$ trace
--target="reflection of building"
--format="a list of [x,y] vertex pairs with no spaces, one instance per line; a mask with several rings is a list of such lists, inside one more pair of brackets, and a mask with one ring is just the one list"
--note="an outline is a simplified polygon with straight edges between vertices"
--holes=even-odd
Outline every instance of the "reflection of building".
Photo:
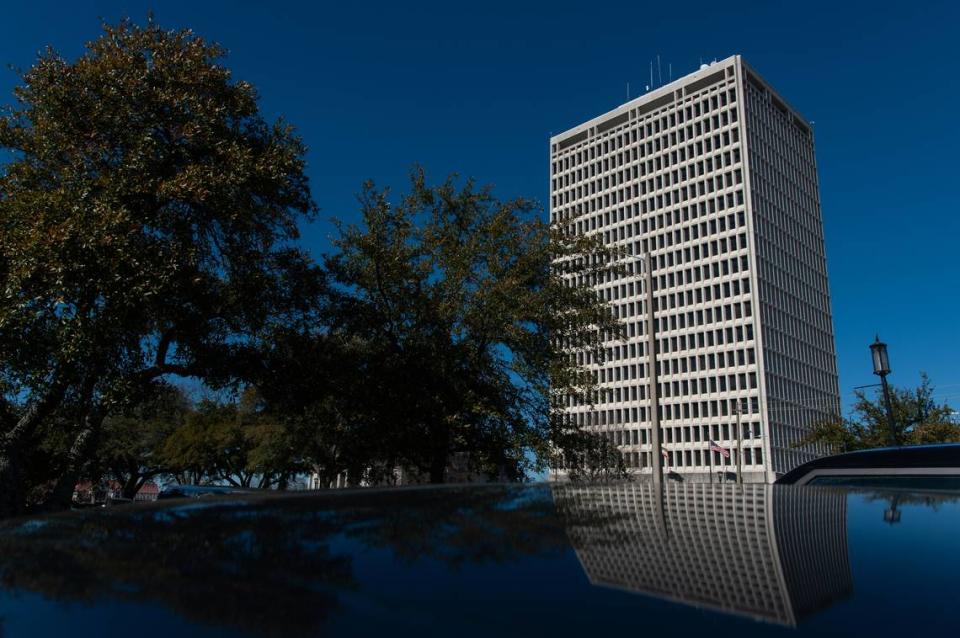
[[160,490],[158,485],[153,481],[147,481],[142,486],[137,493],[134,500],[139,501],[153,501],[157,500]]
[[[397,466],[384,473],[381,467],[379,474],[369,467],[361,476],[353,475],[345,470],[338,473],[335,479],[325,484],[319,472],[315,471],[309,476],[307,484],[309,489],[313,490],[355,487],[396,486],[426,484],[430,483],[429,474],[401,466]],[[450,455],[445,471],[444,483],[485,483],[490,481],[490,477],[476,469],[468,453],[457,452]],[[505,474],[498,477],[501,482],[510,480]]]
[[[123,500],[123,487],[121,483],[115,480],[105,480],[95,484],[89,481],[80,482],[75,485],[73,496],[73,503],[88,505],[100,504],[108,501]],[[153,481],[145,481],[136,493],[133,500],[138,501],[156,501],[159,493],[159,486]]]
[[608,486],[555,485],[553,489],[556,506],[567,522],[568,534],[590,582],[678,602],[790,626],[796,625],[801,619],[847,596],[852,590],[846,538],[846,495],[822,490],[754,485],[664,484],[661,500],[651,483]]
[[[652,261],[652,292],[633,263],[595,278],[569,274],[569,284],[592,287],[624,325],[625,339],[607,334],[602,361],[579,349],[569,353],[594,376],[601,389],[591,402],[577,396],[564,397],[567,422],[601,434],[620,449],[629,468],[649,474],[652,451],[646,319],[652,305],[655,316],[659,415],[668,467],[678,473],[702,479],[722,465],[735,466],[738,454],[748,481],[768,481],[827,450],[821,445],[797,447],[812,423],[840,414],[837,373],[812,127],[737,55],[715,62],[553,137],[550,143],[551,223],[573,236],[591,236],[636,258],[648,254]],[[727,462],[709,443],[718,442],[732,454]]]

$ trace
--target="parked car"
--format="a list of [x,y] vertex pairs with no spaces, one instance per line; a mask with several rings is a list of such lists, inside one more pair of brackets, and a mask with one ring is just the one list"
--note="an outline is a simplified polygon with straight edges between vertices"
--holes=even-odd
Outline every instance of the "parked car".
[[960,443],[883,448],[857,451],[820,458],[797,467],[780,478],[776,483],[786,485],[827,485],[851,487],[890,488],[929,490],[960,490]]
[[684,636],[783,636],[886,637],[956,635],[956,576],[960,571],[960,493],[758,484],[629,481],[607,484],[470,485],[330,490],[286,494],[204,486],[170,486],[181,498],[133,507],[94,509],[0,522],[0,624],[4,636],[60,637],[79,627],[100,637],[184,636],[189,638],[339,636],[610,636],[644,632]]

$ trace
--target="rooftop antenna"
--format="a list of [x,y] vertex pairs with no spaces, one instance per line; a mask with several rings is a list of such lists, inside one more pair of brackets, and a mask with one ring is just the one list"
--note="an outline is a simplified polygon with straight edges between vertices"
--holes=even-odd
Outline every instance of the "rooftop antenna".
[[651,88],[654,85],[653,80],[653,62],[651,59],[650,66],[650,84]]
[[657,58],[657,68],[658,82],[662,87],[662,77],[660,60],[660,56],[658,53]]

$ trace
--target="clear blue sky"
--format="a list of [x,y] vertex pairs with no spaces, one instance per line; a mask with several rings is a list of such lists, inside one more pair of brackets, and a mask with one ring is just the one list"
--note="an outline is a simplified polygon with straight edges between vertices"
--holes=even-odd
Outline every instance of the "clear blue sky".
[[[298,128],[309,147],[309,171],[322,219],[304,230],[304,241],[317,255],[329,247],[330,216],[351,219],[357,211],[354,196],[364,178],[402,187],[411,164],[419,161],[436,180],[453,171],[495,184],[501,197],[523,195],[547,201],[547,137],[614,107],[648,82],[649,61],[659,53],[665,78],[670,63],[675,77],[694,70],[700,61],[740,53],[810,120],[814,120],[842,394],[848,402],[852,386],[873,383],[867,347],[876,332],[890,344],[894,384],[912,384],[927,370],[943,397],[960,406],[960,259],[960,204],[957,199],[960,96],[960,10],[951,2],[632,2],[619,5],[579,2],[524,3],[302,2],[50,2],[34,0],[6,5],[0,29],[0,63],[27,67],[47,44],[71,58],[98,32],[100,18],[144,20],[151,6],[161,26],[189,27],[229,48],[228,66],[261,91],[263,108],[270,117],[283,115]],[[0,69],[0,103],[7,103],[17,76]]]

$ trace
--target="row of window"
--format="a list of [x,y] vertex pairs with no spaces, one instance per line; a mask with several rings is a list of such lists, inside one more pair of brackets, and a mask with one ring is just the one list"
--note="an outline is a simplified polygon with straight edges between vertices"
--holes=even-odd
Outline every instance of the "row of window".
[[[589,213],[620,204],[636,198],[641,198],[647,195],[652,197],[640,200],[641,210],[644,213],[663,209],[665,201],[667,206],[674,205],[697,196],[696,192],[688,187],[677,187],[655,196],[651,195],[658,190],[652,187],[648,188],[648,182],[642,181],[627,188],[611,189],[603,195],[578,192],[576,188],[552,196],[553,210],[566,205],[576,204],[577,214]],[[731,143],[730,134],[717,135],[715,142],[708,138],[705,143],[698,143],[698,157],[703,155],[703,151],[700,147],[705,144],[706,153],[736,143],[739,135],[735,128],[734,133],[735,140]],[[741,162],[740,148],[738,147],[729,151],[731,165]],[[724,153],[719,156],[724,157],[728,153]]]
[[[679,199],[684,202],[716,193],[739,185],[743,183],[742,170],[737,169],[719,173],[711,171],[706,178],[680,187],[679,192]],[[622,191],[628,193],[622,199],[638,198],[679,184],[672,181],[672,173],[632,184]],[[610,216],[608,211],[605,224],[604,217],[598,214],[584,219],[574,216],[575,223],[570,223],[563,226],[569,233],[581,234],[601,229],[608,225]],[[736,198],[739,205],[743,203],[742,192],[738,189],[741,195]],[[609,190],[605,187],[601,187],[597,192]],[[684,178],[682,183],[689,180]],[[729,202],[728,207],[734,205]],[[632,189],[632,195],[628,192]]]
[[[665,421],[723,416],[728,416],[728,408],[723,399],[718,404],[716,400],[690,400],[702,395],[732,392],[746,392],[758,389],[756,372],[751,372],[669,382],[657,384],[660,391],[658,398],[661,419]],[[571,408],[586,407],[588,411],[570,411],[580,425],[599,425],[629,423],[646,421],[648,405],[602,410],[597,411],[595,407],[616,402],[604,400],[612,391],[623,390],[625,398],[629,393],[640,401],[646,400],[647,390],[646,385],[618,388],[604,388],[595,393],[597,399],[589,403],[574,395]],[[679,398],[685,401],[671,402],[670,398]],[[683,384],[688,384],[685,392],[681,389]]]
[[[764,328],[764,364],[767,383],[768,415],[773,426],[775,446],[790,448],[803,438],[810,423],[839,412],[835,354],[815,165],[810,137],[794,125],[792,118],[773,105],[768,95],[756,91],[748,89],[747,120],[750,139],[751,184],[757,242],[760,248],[757,265],[762,303],[759,309]],[[778,462],[794,462],[799,458],[789,450],[774,459]]]
[[[702,122],[716,116],[718,111],[737,110],[724,108],[736,104],[736,92],[734,87],[678,108],[675,104],[671,110],[659,116],[648,116],[639,122],[635,121],[628,124],[623,128],[632,129],[630,136],[636,142],[641,139],[681,126],[689,122],[696,123],[700,117]],[[552,163],[552,175],[577,167],[630,143],[622,132],[615,131],[597,138],[586,147],[581,147],[573,151],[568,150],[560,153],[560,158]]]
[[[716,115],[717,124],[711,129],[708,121],[703,131],[699,124],[694,128],[683,129],[645,143],[637,143],[637,130],[633,131],[633,144],[622,151],[598,156],[604,158],[591,163],[584,167],[554,177],[551,183],[553,191],[558,192],[571,186],[581,186],[585,180],[590,180],[631,162],[638,163],[632,167],[634,180],[696,157],[690,151],[691,145],[680,147],[670,155],[656,153],[688,141],[702,142],[715,130],[733,136],[733,141],[739,141],[739,127],[732,127],[727,131],[721,130],[737,122],[736,110]],[[685,175],[689,167],[691,177],[704,174],[705,163],[701,160],[680,168]],[[624,171],[619,171],[620,181],[624,181]],[[598,184],[603,180],[597,179],[587,183]],[[609,187],[610,175],[604,178]],[[651,158],[643,161],[646,156]],[[613,176],[619,175],[614,171]]]
[[[662,339],[657,350],[659,355],[713,347],[735,342],[736,327],[728,327],[694,333],[687,333]],[[626,344],[622,342],[600,350],[599,354],[602,359],[597,361],[591,351],[580,350],[569,353],[571,362],[580,365],[603,365],[618,361],[646,358],[646,342]],[[707,354],[700,355],[700,370],[714,369],[755,363],[753,349],[739,349],[727,351],[716,351],[708,353],[710,357],[715,357],[719,364],[714,366],[713,359],[703,359]],[[670,366],[663,359],[658,367],[658,374],[670,374]],[[688,369],[685,363],[679,373],[686,373]],[[697,371],[695,363],[691,362],[690,371]]]
[[[684,398],[721,392],[754,390],[758,389],[756,371],[722,375],[704,376],[693,375],[681,380],[658,380],[659,397],[669,398],[674,397]],[[608,385],[593,391],[588,398],[587,393],[565,395],[561,400],[565,400],[567,407],[599,406],[634,401],[647,401],[647,385],[618,386],[612,387]],[[619,374],[607,374],[603,383],[610,384],[646,378],[646,367],[641,363],[639,367],[627,366],[611,369]],[[695,407],[692,411],[693,416],[699,416]],[[683,418],[689,418],[690,414],[686,414]]]
[[[658,402],[660,421],[722,418],[736,414],[738,405],[743,414],[759,414],[759,400],[755,395],[748,398],[710,398],[697,401],[669,402],[671,401]],[[582,409],[570,409],[564,416],[567,423],[582,426],[599,426],[648,422],[649,404],[616,408],[596,409],[599,404],[593,403]],[[645,395],[646,386],[630,386],[630,395]],[[754,387],[749,394],[756,395]]]
[[[732,467],[737,465],[737,459],[742,450],[743,457],[742,466],[757,466],[763,464],[763,453],[761,447],[743,447],[739,450],[734,447],[729,450],[730,457],[724,457],[721,453],[707,449],[683,450],[665,450],[666,454],[663,460],[664,469],[675,468],[693,468],[702,469]],[[620,451],[626,467],[632,469],[642,469],[651,467],[650,451],[628,451]]]

